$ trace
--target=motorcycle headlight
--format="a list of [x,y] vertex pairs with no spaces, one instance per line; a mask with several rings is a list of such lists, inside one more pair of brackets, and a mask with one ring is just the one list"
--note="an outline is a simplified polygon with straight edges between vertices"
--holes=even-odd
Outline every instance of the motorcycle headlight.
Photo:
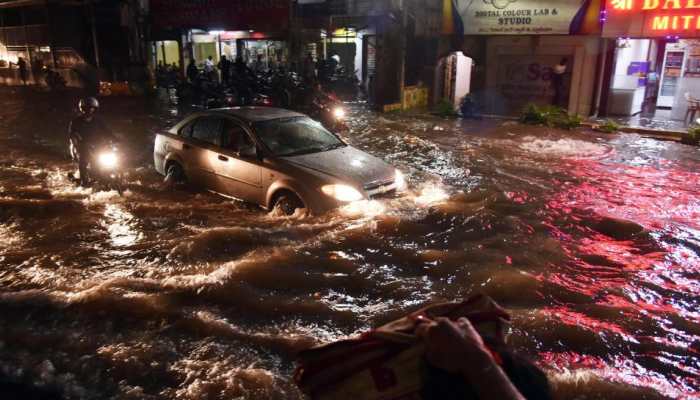
[[117,155],[113,152],[104,152],[99,154],[98,161],[101,167],[107,169],[113,169],[117,166],[118,162]]
[[344,119],[346,114],[344,109],[341,107],[337,107],[333,109],[333,114],[336,119],[340,120]]
[[404,175],[401,171],[397,169],[395,172],[395,181],[396,189],[397,191],[401,191],[405,189],[407,185],[406,184],[405,176]]
[[333,184],[329,185],[326,185],[321,188],[322,192],[327,195],[334,198],[339,201],[346,202],[351,202],[360,200],[364,197],[358,190],[348,185],[338,184]]

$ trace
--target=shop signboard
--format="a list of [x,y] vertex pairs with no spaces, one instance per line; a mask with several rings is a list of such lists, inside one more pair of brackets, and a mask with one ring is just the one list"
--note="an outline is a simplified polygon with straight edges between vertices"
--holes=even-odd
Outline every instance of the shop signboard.
[[160,29],[191,28],[197,28],[209,30],[231,30],[281,31],[288,27],[290,11],[290,2],[285,0],[151,0],[150,10],[153,24]]
[[469,35],[507,35],[530,34],[569,34],[578,32],[584,20],[588,18],[587,14],[591,1],[581,0],[453,0],[454,8],[462,19],[464,34]]
[[700,37],[700,0],[606,0],[605,22],[602,34],[606,37]]

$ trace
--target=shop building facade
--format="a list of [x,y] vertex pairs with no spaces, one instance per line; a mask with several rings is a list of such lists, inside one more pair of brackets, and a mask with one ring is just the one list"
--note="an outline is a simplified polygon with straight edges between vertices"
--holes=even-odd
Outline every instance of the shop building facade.
[[[493,0],[477,2],[458,0],[446,0],[443,9],[444,25],[449,25],[445,32],[450,36],[443,38],[443,48],[460,52],[470,60],[471,70],[468,92],[484,114],[517,115],[528,103],[557,105],[577,114],[591,115],[595,101],[599,59],[602,50],[600,36],[600,3],[596,1],[574,0],[524,1]],[[449,72],[438,70],[434,97],[451,95],[444,77],[450,77]],[[564,72],[557,77],[555,72]],[[460,99],[449,99],[456,102]]]
[[292,3],[287,0],[242,0],[238,1],[216,0],[150,0],[150,21],[151,31],[149,45],[149,66],[153,70],[159,65],[176,66],[182,73],[191,59],[201,68],[210,56],[216,65],[224,56],[232,61],[240,57],[249,64],[258,63],[265,69],[287,63],[289,59],[289,47],[290,25]]
[[606,91],[600,106],[610,116],[640,116],[653,119],[677,121],[686,124],[693,123],[693,109],[698,107],[700,100],[700,2],[692,0],[608,0],[605,11],[605,21],[602,34],[608,46],[608,57],[606,61],[605,71],[608,78],[605,87]]
[[142,74],[144,62],[141,35],[143,25],[138,18],[142,15],[142,2],[109,0],[96,3],[59,0],[12,0],[0,2],[0,80],[5,84],[22,84],[17,64],[21,57],[28,65],[28,83],[38,83],[43,79],[41,70],[44,66],[52,68],[58,72],[73,86],[97,85],[100,80],[137,80]]

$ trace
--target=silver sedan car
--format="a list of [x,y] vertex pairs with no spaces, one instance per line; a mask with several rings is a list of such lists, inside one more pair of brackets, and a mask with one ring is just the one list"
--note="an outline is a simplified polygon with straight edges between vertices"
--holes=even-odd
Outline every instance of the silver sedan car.
[[154,153],[155,169],[170,182],[190,183],[202,186],[211,191],[260,205],[269,210],[277,207],[288,215],[301,207],[317,214],[351,202],[387,195],[405,188],[404,174],[383,161],[349,145],[307,116],[284,109],[261,107],[237,107],[204,111],[192,114],[167,131],[156,135]]

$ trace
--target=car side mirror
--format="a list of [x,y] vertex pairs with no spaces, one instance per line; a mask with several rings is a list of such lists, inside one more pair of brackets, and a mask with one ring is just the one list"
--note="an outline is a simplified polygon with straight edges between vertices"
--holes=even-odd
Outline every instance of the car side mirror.
[[255,145],[251,144],[251,145],[244,146],[240,148],[238,153],[241,158],[246,158],[250,159],[259,158],[257,149]]

